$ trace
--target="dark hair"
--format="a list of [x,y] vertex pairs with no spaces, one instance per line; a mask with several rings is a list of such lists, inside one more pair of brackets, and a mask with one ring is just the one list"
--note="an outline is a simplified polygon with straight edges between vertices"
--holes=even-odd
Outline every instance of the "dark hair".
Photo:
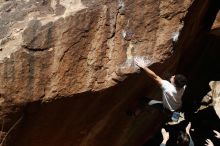
[[177,88],[181,88],[185,85],[187,84],[187,80],[185,76],[180,74],[176,74],[178,75],[175,75],[174,80],[174,82]]
[[177,137],[176,145],[179,146],[188,146],[190,142],[190,138],[188,134],[186,132],[180,131]]

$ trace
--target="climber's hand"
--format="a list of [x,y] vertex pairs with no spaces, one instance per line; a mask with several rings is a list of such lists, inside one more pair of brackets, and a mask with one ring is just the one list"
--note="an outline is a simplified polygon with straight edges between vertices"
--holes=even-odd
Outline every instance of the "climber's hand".
[[145,62],[144,58],[140,57],[135,57],[134,60],[136,65],[141,68],[146,68],[147,67],[147,63]]

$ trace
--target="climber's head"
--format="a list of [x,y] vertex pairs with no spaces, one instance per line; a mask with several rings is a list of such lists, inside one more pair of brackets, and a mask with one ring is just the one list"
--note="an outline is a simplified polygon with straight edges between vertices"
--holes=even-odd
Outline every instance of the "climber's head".
[[176,74],[178,75],[174,75],[170,78],[170,82],[178,88],[182,88],[183,86],[187,84],[187,80],[185,76],[180,74]]

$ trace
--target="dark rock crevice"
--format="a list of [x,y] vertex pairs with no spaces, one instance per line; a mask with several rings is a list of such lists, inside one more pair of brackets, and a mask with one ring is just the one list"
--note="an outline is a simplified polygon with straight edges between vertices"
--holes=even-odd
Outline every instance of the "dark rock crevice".
[[[185,25],[186,26],[183,30],[180,42],[177,46],[177,50],[180,50],[179,58],[179,62],[177,68],[177,72],[185,74],[188,78],[189,82],[184,99],[186,103],[186,107],[189,107],[190,103],[190,110],[195,110],[198,106],[198,105],[202,98],[209,90],[209,82],[212,80],[219,80],[220,78],[218,69],[220,66],[218,63],[218,58],[220,57],[220,53],[219,49],[220,45],[218,36],[211,33],[211,28],[218,12],[220,8],[220,2],[216,0],[212,1],[202,1],[207,4],[205,8],[204,6],[200,7],[206,9],[202,12],[198,10],[200,1],[195,1],[194,4],[189,12],[188,16],[186,16]],[[189,110],[188,108],[184,110]],[[198,13],[194,12],[197,11]]]
[[[220,38],[217,29],[212,30],[211,28],[218,12],[220,8],[220,2],[216,0],[210,1],[202,1],[198,0],[193,3],[184,21],[185,24],[180,36],[179,40],[175,47],[176,52],[177,56],[174,60],[179,60],[173,66],[174,70],[178,73],[182,73],[188,77],[189,83],[186,91],[183,98],[183,111],[186,112],[186,117],[187,121],[176,126],[164,126],[169,129],[172,137],[175,137],[175,131],[178,131],[180,129],[184,129],[188,121],[191,121],[196,131],[191,133],[196,146],[205,145],[205,141],[208,137],[213,141],[216,146],[220,144],[214,137],[213,129],[220,130],[220,121],[212,106],[197,113],[193,113],[199,108],[202,98],[210,91],[209,82],[213,80],[220,80],[220,72],[219,70],[220,66],[219,62],[220,54]],[[145,144],[146,146],[150,145],[154,146],[159,145],[162,140],[161,133],[159,129],[158,131],[154,138],[153,138]],[[171,141],[168,141],[168,145],[174,145],[171,138]]]

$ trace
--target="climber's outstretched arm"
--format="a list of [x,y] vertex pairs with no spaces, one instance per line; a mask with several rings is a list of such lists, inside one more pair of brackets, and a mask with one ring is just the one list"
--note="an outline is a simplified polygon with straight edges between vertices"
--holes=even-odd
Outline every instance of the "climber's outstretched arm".
[[137,66],[143,69],[147,75],[155,81],[157,81],[155,82],[159,85],[162,85],[162,80],[157,74],[147,67],[147,65],[145,61],[143,60],[145,59],[139,58],[135,58],[135,62]]

